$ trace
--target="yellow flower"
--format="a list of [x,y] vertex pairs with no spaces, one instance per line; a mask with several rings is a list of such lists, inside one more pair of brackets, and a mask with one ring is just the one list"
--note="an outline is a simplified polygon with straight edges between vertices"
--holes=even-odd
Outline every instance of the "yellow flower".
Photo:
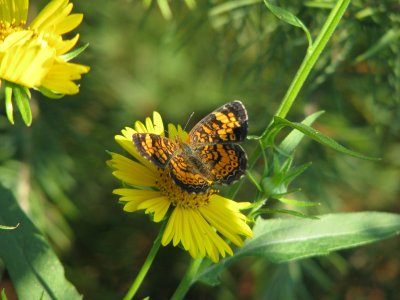
[[[213,189],[201,194],[189,193],[178,187],[170,176],[168,168],[162,169],[155,166],[141,156],[137,151],[132,140],[132,135],[136,133],[149,132],[164,136],[164,128],[161,117],[158,113],[154,111],[152,120],[148,117],[144,124],[138,121],[135,124],[134,128],[127,127],[122,130],[122,135],[115,135],[116,142],[132,156],[134,160],[112,152],[112,159],[107,162],[113,170],[113,175],[128,185],[130,187],[115,189],[114,193],[120,196],[120,200],[124,205],[124,211],[133,212],[140,210],[144,210],[146,214],[151,214],[155,223],[159,222],[168,216],[168,221],[161,242],[165,246],[172,242],[173,246],[182,245],[194,258],[208,256],[212,261],[217,262],[228,254],[232,256],[233,252],[226,239],[239,247],[243,245],[243,237],[252,237],[252,229],[246,224],[247,218],[239,210],[249,207],[250,203],[246,202],[239,203],[219,195],[217,190]],[[168,124],[168,138],[186,140],[187,134],[181,127]]]
[[76,45],[79,35],[69,40],[64,40],[62,35],[74,29],[82,22],[83,14],[70,14],[73,6],[68,0],[53,0],[36,16],[29,26],[26,26],[27,13],[29,4],[29,0],[0,0],[0,82],[4,80],[28,88],[46,89],[57,94],[75,94],[79,92],[79,87],[74,81],[80,79],[81,75],[89,71],[89,67],[68,62],[64,55]]

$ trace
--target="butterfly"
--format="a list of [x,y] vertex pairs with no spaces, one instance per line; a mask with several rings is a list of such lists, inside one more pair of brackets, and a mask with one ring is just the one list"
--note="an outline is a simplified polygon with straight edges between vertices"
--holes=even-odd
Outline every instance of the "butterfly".
[[236,181],[245,173],[247,165],[247,155],[241,146],[237,144],[246,138],[248,127],[248,117],[247,112],[242,102],[235,100],[224,105],[207,115],[195,125],[189,133],[186,141],[172,139],[152,133],[135,133],[132,137],[134,145],[140,154],[156,166],[163,169],[168,168],[170,176],[176,184],[183,190],[190,193],[206,193],[214,183],[228,185]]

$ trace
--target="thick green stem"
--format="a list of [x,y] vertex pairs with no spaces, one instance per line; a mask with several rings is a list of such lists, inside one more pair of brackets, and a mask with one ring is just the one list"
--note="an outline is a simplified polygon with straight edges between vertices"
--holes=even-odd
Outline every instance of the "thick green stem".
[[159,249],[161,244],[162,235],[163,235],[166,223],[165,220],[161,228],[157,237],[153,243],[153,245],[148,255],[137,276],[132,284],[130,288],[124,297],[123,300],[128,300],[132,299],[135,295],[138,289],[141,285]]
[[[285,118],[296,98],[305,81],[327,43],[331,37],[338,24],[346,10],[351,0],[338,0],[335,6],[332,10],[313,45],[308,49],[307,54],[296,74],[275,115],[280,117]],[[270,125],[268,126],[262,135],[263,143],[268,133]]]
[[193,282],[193,280],[196,275],[201,264],[203,260],[203,258],[200,258],[192,260],[191,264],[188,268],[183,278],[175,292],[171,298],[171,300],[179,300],[183,299],[190,288]]

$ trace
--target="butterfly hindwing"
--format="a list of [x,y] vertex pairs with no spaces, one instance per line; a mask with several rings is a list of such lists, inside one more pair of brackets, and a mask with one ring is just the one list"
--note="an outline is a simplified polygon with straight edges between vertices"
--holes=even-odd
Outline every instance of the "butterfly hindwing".
[[208,145],[197,148],[195,151],[200,158],[208,168],[209,175],[214,181],[220,184],[230,184],[236,181],[245,174],[245,172],[247,165],[247,158],[246,154],[241,146],[236,144],[217,144],[213,145]]

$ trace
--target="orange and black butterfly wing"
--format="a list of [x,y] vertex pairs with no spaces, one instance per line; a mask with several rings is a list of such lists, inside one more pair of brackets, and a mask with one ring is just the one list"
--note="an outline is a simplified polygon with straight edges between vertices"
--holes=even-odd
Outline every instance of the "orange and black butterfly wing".
[[133,142],[140,155],[141,155],[148,160],[158,167],[163,168],[167,166],[179,147],[175,142],[165,137],[156,134],[148,133],[136,133],[132,135]]
[[178,154],[171,158],[169,163],[170,173],[171,177],[174,181],[181,189],[186,191],[190,193],[203,193],[207,191],[211,186],[213,182],[207,177],[207,172],[204,168],[203,164],[196,157]]
[[194,151],[208,169],[208,171],[212,180],[220,184],[224,184],[228,185],[240,179],[245,173],[247,165],[247,155],[241,146],[236,144],[217,144],[213,145],[208,145],[199,147]]
[[241,101],[235,101],[228,103],[217,109],[205,117],[195,125],[189,134],[189,145],[204,144],[231,143],[243,141],[247,137],[248,121],[247,112]]

